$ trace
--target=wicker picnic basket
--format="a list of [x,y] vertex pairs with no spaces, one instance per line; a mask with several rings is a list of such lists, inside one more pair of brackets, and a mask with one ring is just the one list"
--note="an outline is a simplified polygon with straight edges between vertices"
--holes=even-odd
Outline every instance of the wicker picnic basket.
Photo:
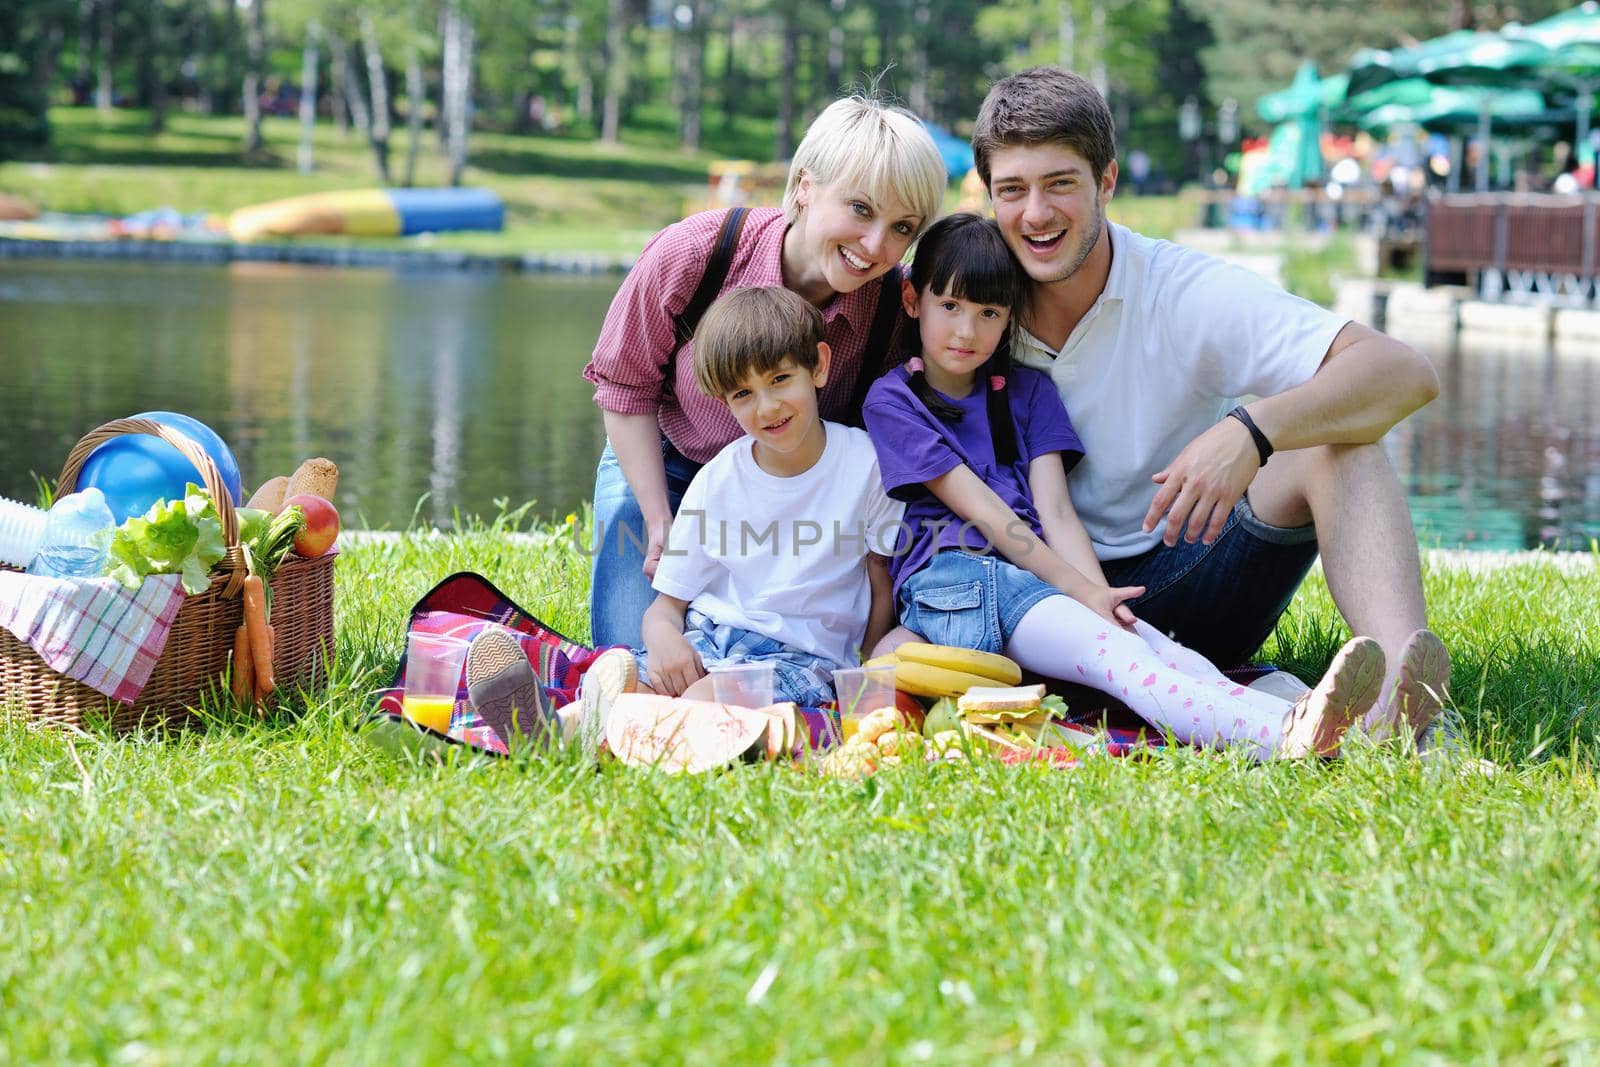
[[[182,726],[199,722],[192,711],[207,693],[228,694],[226,677],[236,629],[242,624],[241,587],[245,569],[235,508],[215,465],[205,451],[179,431],[149,420],[126,419],[110,421],[85,435],[70,452],[58,484],[58,493],[73,492],[81,467],[97,446],[125,434],[148,434],[168,441],[196,465],[221,518],[227,554],[214,568],[208,590],[185,598],[162,653],[136,703],[127,706],[52,670],[31,647],[0,627],[0,708],[19,708],[28,720],[78,726],[89,716],[106,717],[118,731],[159,722]],[[276,635],[274,672],[280,692],[319,688],[327,679],[327,659],[333,648],[333,577],[335,553],[310,560],[290,553],[269,580],[273,598],[271,619]]]

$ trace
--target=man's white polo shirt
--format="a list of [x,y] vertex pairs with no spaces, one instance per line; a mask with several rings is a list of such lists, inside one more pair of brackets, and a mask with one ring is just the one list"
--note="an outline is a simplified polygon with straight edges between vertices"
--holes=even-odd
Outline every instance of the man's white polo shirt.
[[1308,381],[1347,321],[1243,269],[1198,252],[1107,223],[1114,257],[1104,291],[1057,352],[1023,329],[1016,350],[1017,361],[1051,375],[1086,451],[1069,478],[1072,499],[1102,560],[1132,557],[1159,544],[1161,529],[1145,535],[1139,528],[1157,488],[1150,478],[1245,396],[1271,396]]

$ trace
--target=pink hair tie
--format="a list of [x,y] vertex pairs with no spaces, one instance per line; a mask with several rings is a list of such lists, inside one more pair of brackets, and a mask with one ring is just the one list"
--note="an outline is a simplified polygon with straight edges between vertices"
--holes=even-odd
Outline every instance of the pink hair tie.
[[1004,376],[1000,375],[995,375],[990,378],[990,384],[991,390],[996,392],[1001,391],[1005,388],[1006,380]]
[[907,362],[908,370],[913,373],[922,373],[925,369],[925,364],[921,357],[912,357]]

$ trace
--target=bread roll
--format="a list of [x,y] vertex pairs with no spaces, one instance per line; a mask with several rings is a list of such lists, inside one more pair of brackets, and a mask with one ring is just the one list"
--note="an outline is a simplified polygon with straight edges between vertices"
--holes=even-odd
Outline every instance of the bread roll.
[[288,480],[285,498],[305,493],[333,502],[338,484],[338,469],[335,463],[328,459],[319,457],[304,460]]
[[278,476],[268,480],[252,495],[247,503],[248,508],[264,510],[276,515],[282,508],[290,479],[286,476]]

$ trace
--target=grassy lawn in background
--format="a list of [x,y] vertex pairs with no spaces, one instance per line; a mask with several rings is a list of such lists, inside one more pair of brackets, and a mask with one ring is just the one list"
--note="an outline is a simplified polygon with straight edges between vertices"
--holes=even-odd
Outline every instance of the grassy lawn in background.
[[[1424,576],[1433,616],[1456,661],[1455,693],[1471,748],[1501,763],[1493,777],[1369,748],[1338,764],[1258,766],[1186,750],[1060,772],[989,764],[889,771],[861,784],[819,779],[788,766],[760,764],[686,780],[562,760],[414,765],[358,743],[350,729],[399,655],[405,611],[437,579],[460,568],[482,571],[547,622],[580,638],[586,629],[587,562],[561,526],[512,542],[503,523],[347,547],[338,564],[338,657],[333,687],[267,723],[215,708],[212,728],[175,737],[75,735],[0,724],[0,931],[0,1062],[673,1063],[1339,1062],[1586,1061],[1600,1056],[1599,805],[1592,756],[1600,722],[1600,638],[1595,560],[1531,560],[1481,574],[1431,558]],[[1323,667],[1342,636],[1324,585],[1314,574],[1266,654],[1307,674]]]
[[[39,158],[0,163],[0,191],[22,195],[45,210],[124,216],[165,205],[184,213],[225,213],[251,204],[313,192],[378,186],[370,150],[354,131],[342,138],[328,122],[317,125],[315,137],[316,171],[304,176],[295,167],[299,128],[295,118],[264,119],[265,153],[251,160],[242,153],[242,119],[173,113],[163,134],[151,136],[145,112],[119,109],[103,120],[93,108],[57,108],[52,111],[53,143]],[[675,146],[668,126],[658,121],[625,131],[624,144],[612,147],[576,138],[474,132],[466,183],[495,190],[507,204],[506,230],[499,233],[447,233],[419,239],[360,239],[362,245],[425,245],[487,254],[568,253],[633,256],[653,232],[701,204],[708,191],[708,165],[721,156],[713,152],[685,153]],[[1199,207],[1179,197],[1114,198],[1110,217],[1154,236],[1166,236],[1199,218]],[[434,134],[425,130],[417,172],[417,185],[440,185],[446,177]],[[391,136],[391,169],[397,181],[403,172],[407,133],[399,126]],[[770,132],[764,128],[731,133],[734,143],[770,149]],[[304,240],[325,244],[355,240],[320,236]]]

